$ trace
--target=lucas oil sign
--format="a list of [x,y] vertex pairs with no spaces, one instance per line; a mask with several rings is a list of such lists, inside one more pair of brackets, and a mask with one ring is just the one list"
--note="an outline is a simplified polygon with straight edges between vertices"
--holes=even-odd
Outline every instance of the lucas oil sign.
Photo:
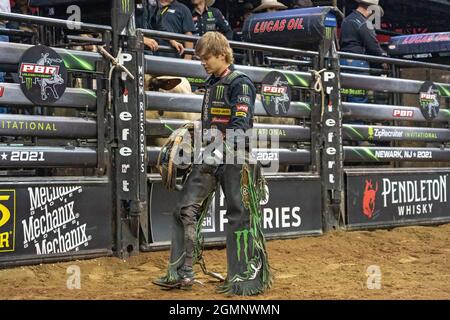
[[67,83],[67,71],[65,67],[63,59],[52,49],[45,46],[39,45],[29,48],[23,55],[19,67],[19,74],[21,90],[28,99],[33,103],[37,105],[50,105],[59,100],[65,91]]
[[406,172],[387,172],[359,173],[347,172],[347,222],[350,228],[389,226],[409,224],[418,222],[429,223],[436,221],[450,220],[450,191],[448,187],[450,180],[450,171],[427,171],[414,173]]

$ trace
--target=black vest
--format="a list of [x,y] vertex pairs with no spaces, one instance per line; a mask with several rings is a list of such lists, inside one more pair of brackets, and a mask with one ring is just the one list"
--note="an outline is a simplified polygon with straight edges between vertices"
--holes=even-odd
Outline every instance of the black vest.
[[208,9],[206,21],[202,21],[204,26],[203,27],[204,29],[200,31],[205,33],[211,31],[216,31],[216,18],[214,15],[212,10]]
[[238,71],[232,71],[230,74],[222,78],[214,84],[209,87],[205,93],[202,108],[202,125],[203,129],[217,128],[224,133],[231,119],[231,107],[229,93],[230,84],[235,80],[241,77],[247,77],[246,75]]

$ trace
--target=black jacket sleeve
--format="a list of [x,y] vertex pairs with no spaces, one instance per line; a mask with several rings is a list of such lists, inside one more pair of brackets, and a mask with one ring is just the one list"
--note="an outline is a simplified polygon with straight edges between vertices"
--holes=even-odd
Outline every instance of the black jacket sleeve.
[[162,24],[162,20],[160,12],[160,6],[157,4],[153,5],[151,4],[147,4],[144,17],[145,19],[146,25],[146,29],[156,30],[161,31],[167,31]]
[[256,94],[256,89],[254,85],[251,80],[246,77],[240,77],[233,81],[230,85],[230,92],[231,116],[230,122],[227,129],[241,129],[245,131],[253,126],[253,118],[255,106]]
[[223,15],[220,10],[216,9],[218,10],[214,10],[214,14],[216,21],[217,30],[223,34],[225,35],[225,36],[228,40],[232,40],[233,36],[233,32],[228,22]]
[[184,6],[183,8],[182,15],[182,30],[183,34],[186,34],[188,32],[194,33],[196,32],[196,28],[195,27],[192,19],[192,15],[190,11],[187,7]]
[[363,43],[366,50],[366,54],[369,55],[382,56],[387,54],[381,49],[381,48],[377,39],[376,38],[376,34],[374,30],[369,28],[366,22],[359,25],[359,35],[362,40]]

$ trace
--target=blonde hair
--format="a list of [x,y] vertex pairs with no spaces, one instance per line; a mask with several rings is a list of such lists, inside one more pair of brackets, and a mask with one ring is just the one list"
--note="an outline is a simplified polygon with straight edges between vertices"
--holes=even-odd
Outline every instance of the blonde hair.
[[195,48],[195,52],[197,56],[201,57],[205,57],[209,55],[213,55],[217,57],[222,54],[225,56],[225,60],[228,64],[232,64],[234,61],[233,52],[230,46],[228,41],[224,35],[218,32],[206,32],[197,42]]

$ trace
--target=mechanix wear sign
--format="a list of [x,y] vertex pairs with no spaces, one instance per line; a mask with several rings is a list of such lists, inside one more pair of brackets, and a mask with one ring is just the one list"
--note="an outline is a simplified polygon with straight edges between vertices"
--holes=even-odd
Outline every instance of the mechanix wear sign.
[[291,89],[289,85],[288,80],[285,75],[276,71],[268,73],[262,82],[261,93],[261,97],[263,105],[265,109],[268,114],[275,117],[286,116],[289,110],[291,99]]
[[13,182],[4,181],[0,183],[0,266],[23,263],[27,261],[36,261],[41,262],[50,257],[73,257],[77,255],[96,255],[109,253],[112,241],[111,220],[111,204],[107,201],[102,201],[96,206],[94,215],[90,204],[96,199],[107,199],[111,192],[111,185],[103,181],[85,179],[79,183],[72,183],[66,180],[54,181],[47,183],[38,178],[34,178],[21,185]]
[[67,71],[63,60],[53,49],[40,45],[29,48],[23,55],[19,67],[20,86],[23,93],[31,102],[37,105],[50,105],[59,100],[65,91],[67,82]]
[[435,119],[439,113],[440,105],[440,97],[439,90],[433,82],[427,81],[422,86],[419,93],[419,102],[421,111],[423,115],[427,121],[431,121]]

